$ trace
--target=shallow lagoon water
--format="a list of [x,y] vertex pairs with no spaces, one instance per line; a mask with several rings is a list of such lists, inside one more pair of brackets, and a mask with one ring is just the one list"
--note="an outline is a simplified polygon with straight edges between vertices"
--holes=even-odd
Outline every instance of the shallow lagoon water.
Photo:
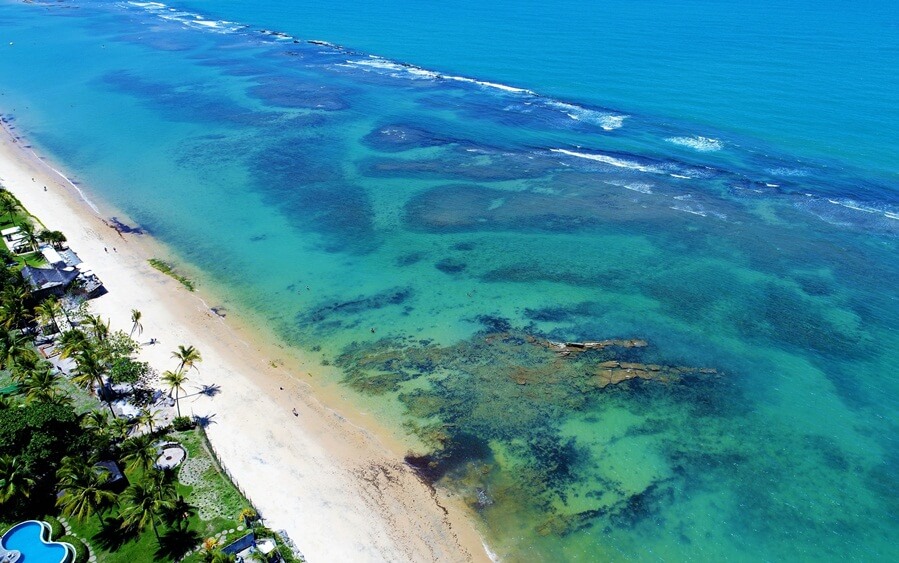
[[[19,132],[199,270],[233,306],[253,314],[291,343],[337,368],[335,380],[366,405],[382,405],[383,422],[408,435],[412,461],[441,486],[458,490],[475,510],[494,550],[510,560],[896,558],[897,504],[896,392],[899,199],[897,186],[852,167],[776,150],[722,127],[713,133],[674,120],[543,96],[404,65],[372,56],[151,3],[0,4],[4,35],[14,42],[0,60],[3,112]],[[602,385],[603,362],[660,367],[667,376]],[[599,341],[642,338],[648,346],[617,346],[561,357],[546,341]]]

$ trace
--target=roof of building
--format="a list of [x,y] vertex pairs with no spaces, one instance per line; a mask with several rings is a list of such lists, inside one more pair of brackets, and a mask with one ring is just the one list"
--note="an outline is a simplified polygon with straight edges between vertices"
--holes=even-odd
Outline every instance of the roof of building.
[[22,268],[21,273],[24,279],[27,281],[34,291],[62,286],[66,287],[78,276],[79,272],[73,268],[69,270],[58,268],[38,268],[26,265]]
[[67,265],[63,257],[54,249],[50,246],[41,246],[41,252],[48,263],[55,266],[60,265],[64,266]]
[[111,460],[106,460],[95,463],[93,467],[98,467],[108,472],[109,476],[106,482],[110,483],[118,481],[124,478],[124,476],[117,463]]

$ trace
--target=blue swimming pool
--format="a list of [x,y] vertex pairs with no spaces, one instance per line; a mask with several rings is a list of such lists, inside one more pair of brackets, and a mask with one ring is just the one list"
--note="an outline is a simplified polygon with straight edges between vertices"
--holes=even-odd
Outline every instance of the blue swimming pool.
[[46,522],[31,520],[17,524],[0,537],[0,560],[10,552],[18,552],[20,557],[9,559],[18,563],[70,563],[74,557],[74,548],[68,543],[50,541],[51,537],[50,526]]

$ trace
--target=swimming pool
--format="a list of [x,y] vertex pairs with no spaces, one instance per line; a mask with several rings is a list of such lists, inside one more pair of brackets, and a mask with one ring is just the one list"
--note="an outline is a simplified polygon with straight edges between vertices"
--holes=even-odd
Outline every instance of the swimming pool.
[[[48,523],[34,520],[30,520],[19,523],[8,530],[0,539],[0,561],[5,561],[4,557],[12,556],[9,561],[19,563],[70,563],[74,558],[74,547],[67,543],[50,541],[51,535],[51,529]],[[18,552],[19,555],[17,559],[13,552]]]

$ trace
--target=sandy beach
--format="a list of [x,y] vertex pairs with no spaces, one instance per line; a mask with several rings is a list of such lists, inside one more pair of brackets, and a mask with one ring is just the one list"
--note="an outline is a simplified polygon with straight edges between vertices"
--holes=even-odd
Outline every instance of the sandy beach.
[[[197,371],[191,371],[187,394],[181,403],[182,413],[209,418],[208,434],[223,463],[272,528],[285,531],[309,561],[477,561],[490,559],[461,501],[434,490],[403,463],[401,447],[371,425],[362,426],[350,406],[317,393],[300,378],[316,374],[312,361],[291,373],[290,367],[272,367],[272,359],[286,356],[284,351],[240,324],[240,320],[223,319],[211,311],[202,291],[190,293],[174,280],[152,269],[146,261],[152,257],[166,258],[166,249],[146,235],[120,234],[102,220],[120,213],[93,199],[90,206],[69,181],[14,137],[4,126],[0,143],[0,182],[49,228],[64,231],[70,245],[105,284],[108,293],[90,302],[93,311],[110,320],[112,329],[131,330],[131,309],[142,311],[141,358],[161,372],[176,367],[170,353],[180,344],[197,346],[204,358]],[[206,384],[219,390],[211,396],[195,393]]]

